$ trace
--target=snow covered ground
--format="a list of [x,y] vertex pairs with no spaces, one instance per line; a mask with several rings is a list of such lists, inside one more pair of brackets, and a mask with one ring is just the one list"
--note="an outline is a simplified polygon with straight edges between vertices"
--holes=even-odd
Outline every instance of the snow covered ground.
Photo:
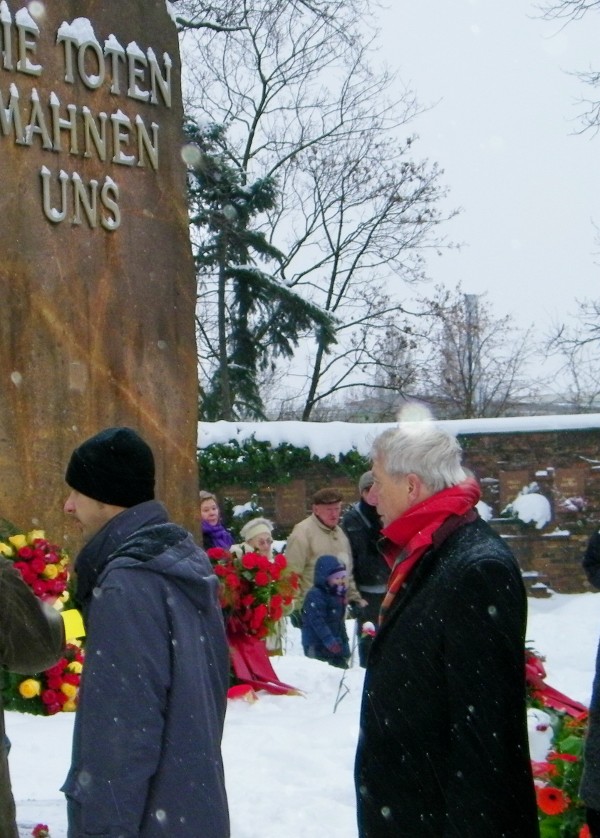
[[[224,753],[232,826],[232,838],[276,838],[290,833],[308,838],[351,838],[356,835],[354,793],[352,775],[363,673],[357,664],[345,674],[325,664],[302,657],[298,631],[289,627],[287,655],[273,660],[280,679],[303,690],[303,696],[274,697],[263,693],[254,705],[240,700],[229,702],[224,741]],[[48,823],[52,838],[66,838],[66,813],[62,794],[58,791],[68,767],[73,716],[64,714],[46,718],[8,712],[7,721],[8,734],[12,741],[11,770],[22,836],[29,836],[35,823]],[[575,595],[554,595],[547,599],[529,599],[528,643],[546,658],[547,682],[579,701],[589,703],[600,625],[600,592]]]

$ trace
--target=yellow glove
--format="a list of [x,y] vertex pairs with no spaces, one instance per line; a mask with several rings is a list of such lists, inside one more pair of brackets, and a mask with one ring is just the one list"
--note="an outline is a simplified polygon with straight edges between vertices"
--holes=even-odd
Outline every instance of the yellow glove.
[[82,616],[79,610],[75,609],[68,609],[68,610],[60,612],[63,619],[65,632],[65,638],[67,641],[83,637],[86,635]]

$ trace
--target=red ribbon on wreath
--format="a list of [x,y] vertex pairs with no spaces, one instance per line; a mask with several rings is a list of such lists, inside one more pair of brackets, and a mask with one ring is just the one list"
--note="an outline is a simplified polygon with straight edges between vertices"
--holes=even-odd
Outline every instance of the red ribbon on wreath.
[[237,625],[235,618],[227,620],[226,630],[230,653],[230,658],[233,671],[237,680],[257,690],[262,689],[274,694],[285,695],[299,695],[300,691],[295,687],[280,681],[271,664],[264,641],[248,633]]
[[575,718],[588,713],[588,707],[570,698],[549,685],[545,683],[546,672],[541,659],[531,652],[527,651],[526,656],[526,679],[527,685],[531,692],[532,697],[537,699],[547,706],[567,714]]

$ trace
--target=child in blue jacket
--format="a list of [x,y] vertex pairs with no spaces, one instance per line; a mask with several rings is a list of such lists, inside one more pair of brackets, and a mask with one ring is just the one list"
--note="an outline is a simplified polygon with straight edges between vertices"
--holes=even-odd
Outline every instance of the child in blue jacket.
[[314,583],[305,598],[302,610],[302,642],[305,655],[328,663],[333,666],[347,668],[350,655],[349,643],[345,625],[346,599],[346,566],[334,555],[323,555],[318,558],[315,566]]

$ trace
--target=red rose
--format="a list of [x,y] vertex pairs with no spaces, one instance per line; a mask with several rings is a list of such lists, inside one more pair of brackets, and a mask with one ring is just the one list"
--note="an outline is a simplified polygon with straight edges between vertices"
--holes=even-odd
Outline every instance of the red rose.
[[48,689],[41,692],[41,698],[44,704],[49,706],[57,703],[58,699],[58,693],[54,690]]
[[271,565],[271,561],[265,556],[261,554],[257,559],[256,565],[260,570],[267,571],[269,570]]
[[31,547],[27,546],[23,546],[17,551],[17,555],[21,558],[27,560],[31,559],[34,555]]
[[57,702],[53,704],[46,705],[46,711],[47,715],[53,715],[62,711],[62,707],[60,703]]
[[272,563],[269,568],[271,576],[274,581],[276,581],[280,578],[281,572],[281,568],[275,564],[273,563]]
[[62,657],[56,664],[44,671],[50,676],[57,675],[61,675],[64,669],[65,669],[69,662],[66,657]]
[[214,566],[214,571],[217,576],[224,577],[228,574],[229,570],[224,565],[218,564]]
[[30,563],[31,570],[37,574],[41,574],[44,570],[46,566],[46,561],[42,558],[33,558]]
[[285,556],[281,553],[275,555],[273,560],[275,565],[276,565],[281,569],[287,568],[287,561]]
[[259,570],[255,575],[255,584],[260,587],[268,586],[271,580],[267,572],[263,571],[264,570]]
[[241,605],[244,607],[248,607],[252,606],[255,600],[254,596],[250,594],[247,595],[242,597],[241,600]]

